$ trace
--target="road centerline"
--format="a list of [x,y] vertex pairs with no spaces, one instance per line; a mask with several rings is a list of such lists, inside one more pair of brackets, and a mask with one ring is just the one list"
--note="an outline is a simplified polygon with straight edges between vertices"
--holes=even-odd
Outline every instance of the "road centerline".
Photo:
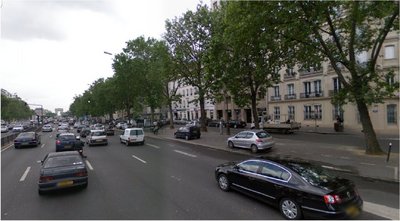
[[86,160],[86,163],[88,167],[90,170],[94,170],[92,166],[88,160]]
[[42,144],[41,147],[42,148],[46,145],[44,144]]
[[28,167],[27,168],[24,173],[20,179],[20,182],[24,181],[26,178],[31,168],[30,166]]
[[191,157],[195,158],[198,156],[191,154],[178,150],[174,150],[174,152],[175,152]]
[[147,162],[134,155],[132,155],[132,157],[140,161],[141,162],[146,164]]
[[160,147],[152,144],[146,143],[146,145],[153,147],[157,149],[160,149]]

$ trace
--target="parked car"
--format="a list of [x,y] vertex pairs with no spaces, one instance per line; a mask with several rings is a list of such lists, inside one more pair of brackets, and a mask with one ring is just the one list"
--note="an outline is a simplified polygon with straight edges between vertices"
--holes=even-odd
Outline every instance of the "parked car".
[[[213,120],[209,121],[207,126],[210,127],[220,127],[220,120]],[[222,121],[223,127],[225,127],[225,123],[226,122]]]
[[85,127],[87,128],[83,128],[80,132],[80,136],[84,138],[85,138],[89,135],[91,130],[90,129],[89,127]]
[[25,130],[23,125],[21,124],[17,124],[19,125],[15,125],[12,130],[14,132],[23,132]]
[[243,121],[239,120],[230,120],[229,122],[228,120],[229,127],[232,128],[245,128],[247,125],[247,123]]
[[43,194],[44,192],[52,190],[68,188],[76,186],[81,186],[85,189],[88,185],[88,174],[86,166],[80,154],[76,151],[67,151],[65,152],[50,153],[45,156],[44,160],[41,161],[42,165],[40,171],[40,176],[38,184],[38,190],[39,194]]
[[125,143],[128,147],[131,144],[138,143],[142,145],[144,144],[145,140],[145,136],[144,132],[142,128],[128,128],[126,129],[125,129],[123,134],[121,135],[120,136],[120,141],[121,143]]
[[76,137],[73,133],[60,133],[56,140],[56,152],[65,151],[77,151],[82,153],[83,148],[82,148],[84,145],[79,136]]
[[252,153],[257,153],[259,149],[260,150],[269,149],[273,147],[275,143],[272,136],[268,133],[266,131],[260,130],[252,130],[250,131],[244,131],[240,132],[234,136],[227,139],[227,144],[229,148],[233,148],[237,147],[251,149]]
[[42,131],[43,132],[52,132],[53,130],[52,126],[48,124],[44,125],[43,124]]
[[39,134],[35,132],[21,132],[14,140],[14,147],[17,149],[24,146],[38,146],[40,143],[41,145],[41,138]]
[[104,130],[91,130],[89,135],[87,137],[87,143],[89,146],[96,145],[108,145],[108,141],[107,136]]
[[7,125],[1,125],[1,133],[7,133],[8,132],[8,128]]
[[187,140],[191,139],[195,139],[195,138],[199,139],[201,135],[200,128],[201,127],[193,126],[183,126],[185,127],[180,127],[174,134],[175,138],[183,138]]
[[268,203],[278,207],[283,217],[290,220],[303,218],[303,215],[308,216],[326,218],[336,218],[341,219],[357,217],[360,213],[363,205],[363,201],[359,195],[355,186],[352,181],[335,176],[331,174],[323,168],[309,162],[287,158],[258,158],[246,160],[241,162],[231,162],[222,164],[216,167],[215,174],[218,184],[221,190],[226,191],[234,189]]

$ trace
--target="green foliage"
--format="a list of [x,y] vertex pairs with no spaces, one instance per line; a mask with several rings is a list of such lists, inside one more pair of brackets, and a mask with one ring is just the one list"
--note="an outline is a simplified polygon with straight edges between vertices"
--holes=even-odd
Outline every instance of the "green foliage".
[[20,99],[16,98],[9,98],[3,95],[1,95],[1,119],[7,121],[14,121],[27,119],[34,115],[34,111],[30,109],[26,102]]

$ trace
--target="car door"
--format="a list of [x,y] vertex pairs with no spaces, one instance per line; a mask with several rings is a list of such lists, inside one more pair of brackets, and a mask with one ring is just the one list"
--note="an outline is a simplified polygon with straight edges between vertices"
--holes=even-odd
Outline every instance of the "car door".
[[247,148],[251,148],[251,146],[253,143],[253,139],[254,133],[252,132],[246,132],[246,133],[243,139],[243,146]]
[[288,186],[288,182],[291,176],[290,172],[278,165],[273,163],[267,162],[261,162],[258,173],[260,175],[256,181],[255,187],[257,192],[261,195],[263,200],[273,202],[278,199],[283,192],[285,192],[285,188]]
[[247,132],[241,132],[237,134],[236,134],[233,140],[234,145],[238,147],[245,147],[245,138],[247,134]]
[[255,193],[254,182],[256,177],[258,176],[257,172],[259,169],[259,162],[254,160],[249,160],[241,163],[236,166],[229,178],[231,181],[232,185],[241,190],[244,191],[249,194],[253,195],[257,194]]

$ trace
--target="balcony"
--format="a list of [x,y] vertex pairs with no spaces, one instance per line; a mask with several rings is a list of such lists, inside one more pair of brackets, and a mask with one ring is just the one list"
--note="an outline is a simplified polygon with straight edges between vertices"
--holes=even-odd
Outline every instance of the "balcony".
[[322,75],[323,73],[322,69],[313,68],[309,68],[307,69],[301,69],[299,70],[300,78],[310,77]]
[[279,95],[275,96],[271,96],[270,99],[272,101],[281,101],[281,96]]
[[319,91],[321,92],[316,92],[304,93],[300,93],[300,98],[314,98],[323,97],[323,91]]
[[296,99],[296,94],[286,94],[284,97],[285,100],[291,100]]

